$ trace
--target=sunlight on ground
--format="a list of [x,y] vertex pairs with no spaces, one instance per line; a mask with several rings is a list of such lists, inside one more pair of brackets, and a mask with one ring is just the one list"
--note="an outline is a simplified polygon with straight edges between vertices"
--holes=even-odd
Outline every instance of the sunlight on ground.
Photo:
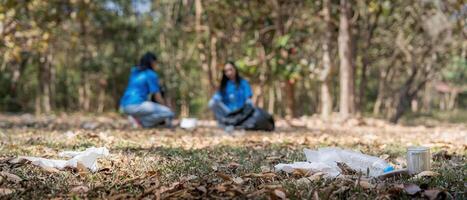
[[[77,115],[60,117],[2,116],[0,153],[2,160],[0,164],[2,171],[17,175],[22,179],[18,182],[12,182],[6,178],[0,179],[0,188],[10,190],[10,197],[30,197],[40,194],[48,194],[48,197],[68,197],[76,195],[84,197],[112,197],[129,198],[159,195],[159,197],[188,198],[211,197],[268,198],[282,192],[289,198],[305,198],[317,195],[323,198],[392,196],[390,188],[399,183],[427,184],[431,187],[448,190],[455,197],[462,197],[466,171],[465,160],[467,153],[467,132],[464,124],[453,124],[433,127],[392,125],[375,119],[365,119],[351,120],[345,123],[326,123],[314,118],[304,118],[286,121],[279,119],[277,131],[272,133],[239,131],[229,134],[215,127],[213,122],[206,121],[202,122],[203,126],[191,131],[179,129],[130,129],[126,120],[118,116],[104,116],[95,118]],[[432,170],[442,174],[437,177],[428,177],[420,179],[399,179],[382,182],[372,182],[372,187],[366,188],[355,184],[356,177],[331,180],[318,180],[308,184],[313,186],[303,188],[297,181],[305,175],[298,174],[290,175],[272,172],[274,164],[304,160],[303,148],[314,148],[326,146],[335,146],[357,150],[367,154],[384,157],[398,169],[406,166],[405,157],[406,146],[421,145],[430,147],[435,156]],[[92,146],[106,146],[112,154],[109,158],[100,160],[101,171],[94,173],[71,170],[57,172],[44,170],[29,164],[8,164],[7,159],[22,155],[57,158],[58,152],[65,150],[81,150]],[[348,189],[339,191],[344,185]]]

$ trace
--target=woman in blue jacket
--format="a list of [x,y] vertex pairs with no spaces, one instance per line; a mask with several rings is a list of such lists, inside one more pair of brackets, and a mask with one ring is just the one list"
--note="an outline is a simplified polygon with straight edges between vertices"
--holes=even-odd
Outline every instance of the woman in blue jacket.
[[[139,65],[132,67],[128,85],[123,96],[120,101],[120,106],[123,112],[136,120],[136,123],[144,127],[153,127],[164,123],[164,124],[171,127],[171,121],[174,116],[174,114],[167,105],[162,96],[158,75],[154,70],[157,65],[157,56],[150,52],[147,52],[140,60]],[[155,99],[155,102],[148,100],[152,98]]]
[[252,99],[252,91],[250,85],[247,80],[246,80],[239,75],[236,65],[232,62],[227,62],[224,66],[221,82],[218,90],[213,96],[209,102],[209,106],[214,113],[217,120],[221,119],[230,113],[238,110],[244,107],[245,104],[252,104],[251,97]]

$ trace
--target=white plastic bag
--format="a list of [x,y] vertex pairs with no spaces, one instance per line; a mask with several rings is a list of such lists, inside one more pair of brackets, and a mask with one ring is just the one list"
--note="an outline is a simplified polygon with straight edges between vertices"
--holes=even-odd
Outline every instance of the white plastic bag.
[[197,124],[197,119],[195,118],[183,118],[181,121],[180,126],[181,128],[186,129],[192,129],[196,128]]
[[72,157],[68,160],[62,160],[50,159],[38,157],[26,157],[22,156],[18,157],[18,161],[23,159],[31,161],[32,164],[42,167],[46,167],[55,168],[61,170],[67,167],[76,168],[79,162],[80,163],[91,171],[94,172],[98,171],[97,159],[100,158],[105,157],[109,155],[109,150],[105,147],[98,148],[92,147],[87,149],[84,151],[66,151],[59,153],[59,157]]
[[386,172],[394,170],[395,169],[382,159],[372,156],[349,150],[346,150],[334,147],[329,147],[325,148],[321,148],[317,150],[304,149],[304,153],[308,162],[297,162],[290,164],[279,164],[275,166],[276,171],[284,171],[290,173],[297,169],[301,169],[313,172],[321,171],[327,173],[327,176],[337,176],[341,173],[341,169],[337,165],[338,161],[347,164],[351,168],[357,171],[360,171],[364,173],[368,170],[371,173],[367,174],[372,177],[376,177]]

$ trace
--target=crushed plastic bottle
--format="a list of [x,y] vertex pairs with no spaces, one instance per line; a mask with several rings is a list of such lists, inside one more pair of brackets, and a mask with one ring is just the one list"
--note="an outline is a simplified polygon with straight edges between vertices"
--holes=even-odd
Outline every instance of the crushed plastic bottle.
[[377,157],[372,156],[349,150],[344,150],[339,148],[333,147],[326,148],[321,148],[316,151],[308,149],[305,149],[304,152],[306,156],[308,162],[314,163],[315,162],[321,162],[333,167],[337,167],[337,162],[342,162],[346,164],[351,168],[357,171],[360,171],[364,174],[366,174],[368,170],[369,172],[368,176],[372,177],[376,177],[384,173],[394,170],[395,169],[384,160]]

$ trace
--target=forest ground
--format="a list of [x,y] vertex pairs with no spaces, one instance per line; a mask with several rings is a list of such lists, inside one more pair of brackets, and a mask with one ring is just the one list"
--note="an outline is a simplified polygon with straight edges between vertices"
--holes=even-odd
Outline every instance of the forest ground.
[[[402,125],[395,125],[373,118],[362,118],[341,122],[335,120],[324,122],[315,117],[306,117],[290,120],[277,120],[277,130],[271,133],[263,132],[235,131],[229,135],[216,127],[214,121],[201,121],[199,127],[193,130],[173,129],[132,129],[124,117],[116,114],[95,115],[89,114],[67,114],[45,116],[1,114],[0,119],[0,198],[14,199],[47,198],[100,198],[113,199],[142,198],[160,198],[249,199],[367,199],[451,197],[458,199],[466,199],[467,165],[467,124],[460,122],[452,123],[433,116],[420,120],[422,116],[408,120]],[[318,174],[308,174],[300,171],[290,174],[274,171],[274,164],[306,160],[302,149],[334,146],[356,150],[385,159],[398,169],[405,167],[406,148],[412,145],[421,145],[430,147],[433,154],[432,172],[419,177],[392,178],[383,181],[367,179],[360,175],[346,174],[333,179],[324,179]],[[58,158],[58,153],[64,150],[82,150],[93,146],[97,147],[106,146],[110,151],[110,157],[99,159],[100,171],[93,173],[82,169],[76,170],[69,169],[61,171],[36,167],[28,163],[10,163],[10,159],[20,156],[37,156],[49,158]]]

